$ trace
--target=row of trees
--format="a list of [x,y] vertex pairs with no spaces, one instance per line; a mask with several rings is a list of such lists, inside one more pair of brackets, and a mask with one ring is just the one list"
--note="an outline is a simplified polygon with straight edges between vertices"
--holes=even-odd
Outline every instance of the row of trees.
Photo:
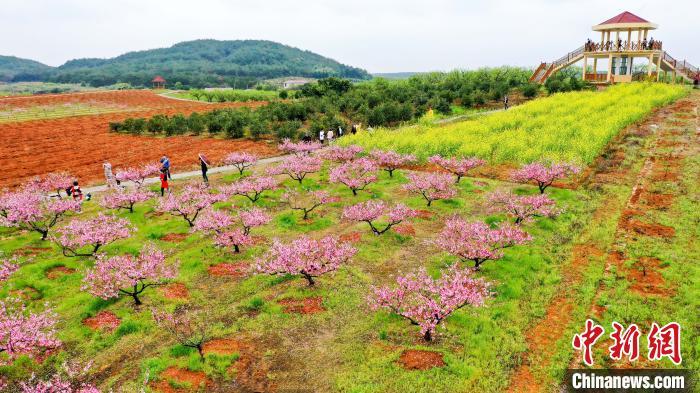
[[[186,133],[199,134],[206,131],[212,134],[225,133],[228,137],[237,138],[247,135],[255,138],[265,134],[272,134],[280,138],[294,138],[305,134],[313,137],[319,131],[343,127],[346,131],[350,123],[361,123],[373,126],[392,126],[417,119],[431,109],[443,114],[450,114],[454,105],[469,107],[482,105],[491,100],[500,100],[513,89],[522,89],[525,94],[532,96],[537,95],[538,87],[528,84],[529,70],[506,67],[473,71],[454,71],[450,73],[433,73],[416,75],[405,81],[389,81],[380,79],[354,84],[350,80],[331,77],[304,85],[295,95],[295,99],[288,101],[276,101],[253,111],[246,108],[232,109],[220,109],[201,114],[165,116],[157,115],[149,119],[135,118],[109,124],[112,131],[138,134],[146,132],[157,134],[173,135]],[[211,101],[245,100],[250,99],[269,100],[269,96],[260,92],[260,97],[238,92],[206,91],[192,91],[196,98]]]
[[[395,284],[371,289],[370,301],[371,309],[383,309],[401,316],[419,327],[425,340],[431,340],[437,328],[454,311],[467,306],[482,306],[490,295],[491,283],[475,275],[483,263],[503,258],[505,248],[528,243],[533,239],[522,226],[537,216],[554,216],[560,212],[544,191],[556,180],[578,172],[578,168],[567,164],[545,164],[535,163],[523,167],[513,173],[513,180],[536,183],[541,195],[522,196],[504,192],[491,193],[486,199],[493,212],[509,214],[514,221],[491,225],[454,216],[447,219],[442,229],[431,243],[464,262],[472,262],[474,270],[457,263],[434,279],[423,270],[398,277]],[[252,243],[251,230],[271,222],[270,214],[255,205],[263,193],[277,188],[281,185],[271,174],[285,174],[302,184],[306,175],[321,171],[322,157],[335,163],[331,170],[330,181],[345,184],[354,195],[376,180],[381,168],[390,175],[412,161],[413,157],[391,152],[374,151],[365,157],[359,147],[335,148],[316,155],[319,144],[284,142],[280,149],[291,153],[289,158],[263,176],[244,176],[235,183],[218,187],[189,184],[181,192],[162,198],[155,209],[181,217],[196,232],[205,233],[218,246],[235,252]],[[105,300],[127,295],[138,305],[142,303],[141,294],[151,287],[164,284],[178,276],[177,263],[168,263],[166,253],[151,245],[144,246],[139,255],[108,256],[100,252],[107,244],[130,237],[134,230],[128,220],[100,213],[94,218],[73,220],[48,237],[61,247],[67,256],[94,258],[95,264],[85,272],[83,289]],[[302,236],[287,242],[276,241],[254,264],[253,271],[264,274],[296,275],[305,279],[309,286],[314,286],[318,277],[333,272],[350,261],[358,249],[334,236],[318,239]],[[9,299],[0,303],[0,351],[12,358],[22,354],[34,354],[59,346],[55,330],[57,322],[52,310],[30,313],[19,303]],[[17,192],[0,197],[0,225],[36,230],[45,238],[50,230],[70,212],[57,216],[52,209],[41,210],[34,206],[48,200],[63,201],[46,195],[56,186],[52,182],[60,176],[51,176],[32,182]],[[455,159],[436,156],[432,160],[451,173],[411,173],[404,188],[424,197],[428,203],[456,195],[455,183],[471,169],[483,163],[470,158]],[[366,223],[374,236],[382,236],[394,226],[417,216],[418,212],[401,204],[390,204],[380,199],[345,206],[341,216],[344,221]],[[202,322],[200,313],[181,309],[171,314],[154,310],[154,320],[183,344],[197,349],[202,356],[202,344],[212,336],[206,331],[211,324]],[[305,220],[315,208],[339,200],[322,191],[307,194],[289,189],[282,197],[281,202],[302,213]],[[133,182],[133,187],[126,190],[115,190],[110,193],[131,194],[143,193],[143,179],[150,174],[149,165],[117,172],[119,177]],[[214,209],[214,204],[236,196],[245,197],[253,203],[253,207],[235,212]],[[241,174],[257,161],[255,156],[235,153],[227,156],[228,163],[240,165]],[[0,260],[0,280],[8,280],[20,266],[18,260]],[[118,209],[124,206],[103,201],[103,206]],[[20,198],[31,194],[38,195],[40,199]]]

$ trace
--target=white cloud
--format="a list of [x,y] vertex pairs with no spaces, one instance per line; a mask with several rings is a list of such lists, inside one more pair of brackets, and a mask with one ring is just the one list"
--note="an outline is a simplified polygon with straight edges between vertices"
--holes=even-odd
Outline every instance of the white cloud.
[[670,8],[651,1],[617,1],[593,0],[588,2],[544,0],[494,0],[490,1],[454,0],[354,0],[350,1],[290,0],[240,1],[210,0],[187,1],[183,0],[0,0],[3,21],[0,25],[0,54],[30,58],[56,66],[70,59],[85,57],[112,57],[128,51],[168,46],[181,41],[202,38],[229,39],[267,39],[310,50],[348,64],[365,68],[373,72],[440,70],[509,64],[531,66],[543,60],[552,60],[579,46],[589,37],[595,37],[590,27],[626,9],[660,25],[654,36],[662,41],[673,56],[700,64],[700,44],[696,16],[700,10],[699,2],[692,0],[678,0]]

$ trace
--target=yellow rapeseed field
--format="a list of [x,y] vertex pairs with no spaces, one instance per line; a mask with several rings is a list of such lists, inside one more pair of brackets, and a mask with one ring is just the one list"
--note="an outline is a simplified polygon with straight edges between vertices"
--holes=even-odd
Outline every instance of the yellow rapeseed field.
[[357,144],[368,150],[376,148],[414,154],[423,159],[435,154],[450,156],[477,156],[493,163],[507,162],[524,163],[540,160],[571,161],[588,164],[599,154],[609,141],[627,126],[642,119],[655,108],[666,105],[687,94],[688,90],[682,87],[656,83],[631,83],[612,87],[600,92],[577,92],[556,94],[546,98],[535,100],[507,111],[483,116],[470,120],[441,126],[421,124],[392,130],[381,129],[370,132],[364,130],[356,135],[345,137],[339,142],[344,145]]

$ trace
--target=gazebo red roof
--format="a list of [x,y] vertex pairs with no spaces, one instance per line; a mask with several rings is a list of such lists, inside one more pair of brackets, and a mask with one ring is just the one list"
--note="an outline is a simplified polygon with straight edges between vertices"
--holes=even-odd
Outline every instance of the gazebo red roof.
[[600,25],[614,24],[627,23],[650,23],[650,22],[630,12],[626,11],[604,22],[600,23]]
[[165,80],[162,76],[158,75],[151,81],[154,83],[161,83],[165,82]]

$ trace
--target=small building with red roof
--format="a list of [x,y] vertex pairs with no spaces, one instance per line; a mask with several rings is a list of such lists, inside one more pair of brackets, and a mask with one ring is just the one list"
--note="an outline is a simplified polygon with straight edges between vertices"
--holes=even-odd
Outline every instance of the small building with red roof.
[[166,85],[166,81],[162,76],[158,75],[157,76],[153,78],[152,82],[153,86],[153,89],[164,89]]

